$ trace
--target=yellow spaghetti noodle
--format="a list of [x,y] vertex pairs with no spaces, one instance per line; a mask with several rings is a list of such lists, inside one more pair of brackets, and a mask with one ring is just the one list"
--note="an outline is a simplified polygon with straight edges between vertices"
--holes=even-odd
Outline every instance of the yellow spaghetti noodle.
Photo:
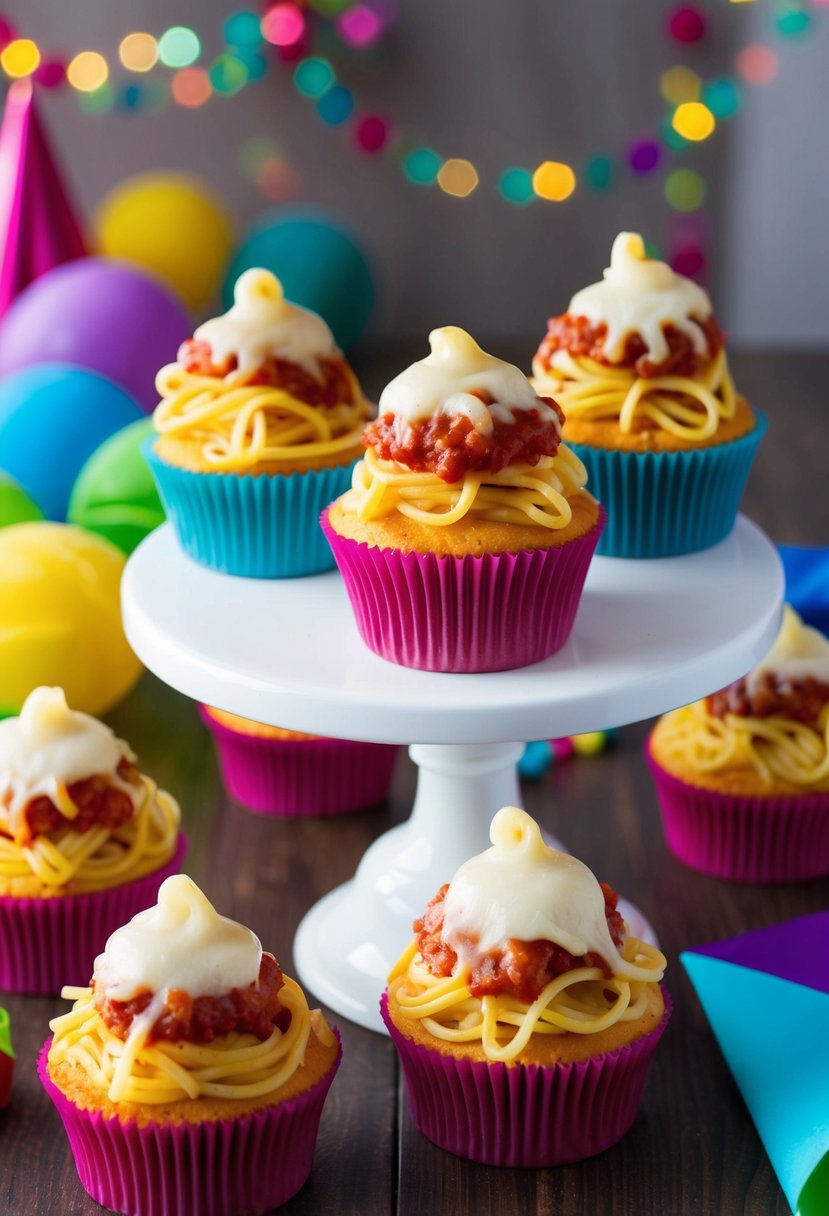
[[667,961],[659,950],[632,937],[625,938],[621,957],[637,966],[647,978],[639,980],[607,979],[598,967],[581,967],[560,975],[545,986],[530,1006],[510,995],[474,997],[467,988],[468,971],[446,978],[432,976],[413,942],[390,974],[390,982],[405,975],[405,984],[397,987],[392,995],[403,1017],[418,1019],[432,1036],[450,1043],[480,1041],[487,1058],[496,1061],[512,1061],[523,1051],[532,1035],[593,1034],[619,1022],[637,1020],[646,1010],[648,985],[661,981]]
[[[115,1102],[123,1101],[154,1105],[202,1097],[240,1099],[255,1098],[275,1092],[291,1078],[303,1062],[312,1024],[305,996],[294,981],[286,976],[279,992],[280,1003],[292,1013],[290,1025],[284,1034],[276,1026],[264,1042],[253,1035],[234,1031],[207,1044],[160,1040],[147,1044],[150,1025],[135,1017],[126,1041],[111,1032],[92,1003],[91,988],[63,988],[63,997],[76,1000],[71,1011],[49,1023],[54,1036],[49,1055],[50,1066],[71,1063],[88,1077],[91,1087]],[[314,1025],[324,1042],[324,1030],[330,1042],[334,1040],[321,1018]]]
[[74,894],[98,891],[135,880],[159,868],[173,855],[178,837],[180,817],[179,805],[169,794],[160,790],[150,778],[142,775],[134,817],[117,829],[95,826],[84,832],[73,831],[71,821],[47,834],[36,836],[27,845],[18,845],[8,837],[0,835],[0,887],[11,885],[16,880],[37,880],[47,888],[55,888],[55,894],[62,894],[68,889]]
[[765,785],[770,785],[777,779],[806,788],[829,788],[829,701],[823,706],[816,725],[799,722],[777,713],[764,717],[727,714],[720,718],[709,713],[703,700],[665,715],[658,726],[660,751],[700,772],[710,773],[730,768],[748,766],[753,767]]
[[725,352],[722,348],[697,379],[670,375],[640,378],[633,368],[608,365],[564,351],[556,351],[548,368],[538,357],[533,363],[537,392],[554,396],[567,417],[594,421],[615,420],[623,433],[631,433],[637,419],[645,419],[663,430],[689,442],[702,442],[714,436],[721,421],[734,417],[737,399]]
[[455,523],[469,515],[494,522],[533,524],[556,530],[567,526],[573,516],[568,498],[586,483],[586,472],[582,463],[572,450],[562,443],[553,457],[542,457],[537,465],[513,464],[496,473],[468,471],[459,482],[447,483],[433,473],[412,471],[397,462],[382,460],[371,447],[354,469],[349,505],[363,522],[396,512],[422,523],[445,526]]
[[223,378],[191,373],[172,363],[159,371],[155,384],[162,399],[154,414],[155,427],[161,435],[186,437],[196,443],[206,464],[215,471],[243,471],[261,462],[336,455],[357,445],[371,411],[350,368],[344,364],[353,399],[330,407],[312,406],[280,388],[249,384],[246,372]]

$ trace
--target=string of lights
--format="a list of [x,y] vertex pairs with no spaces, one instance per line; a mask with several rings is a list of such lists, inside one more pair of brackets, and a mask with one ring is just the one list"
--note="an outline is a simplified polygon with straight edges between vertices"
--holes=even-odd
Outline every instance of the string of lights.
[[[533,166],[509,165],[489,173],[464,156],[445,156],[435,148],[404,137],[389,117],[363,109],[355,92],[339,79],[333,59],[337,48],[361,51],[376,46],[394,19],[388,0],[281,0],[261,14],[247,10],[230,13],[222,25],[223,50],[207,63],[201,36],[191,27],[172,26],[157,36],[139,30],[125,35],[109,60],[99,50],[83,50],[67,60],[42,50],[31,38],[17,36],[10,22],[0,16],[0,66],[8,77],[31,76],[45,88],[71,87],[88,113],[155,111],[169,103],[196,110],[215,97],[231,97],[265,76],[274,62],[289,70],[295,90],[314,105],[319,120],[329,127],[344,128],[354,149],[370,156],[386,155],[415,188],[434,187],[455,198],[469,198],[484,181],[510,205],[521,208],[537,202],[562,203],[579,190],[607,192],[627,176],[660,178],[667,204],[683,217],[698,211],[704,204],[709,186],[700,171],[680,162],[684,153],[712,137],[720,126],[738,114],[749,88],[771,84],[779,68],[779,53],[769,41],[752,41],[741,47],[726,72],[707,80],[687,62],[675,64],[659,74],[657,103],[662,113],[652,132],[635,135],[622,150],[593,150],[577,166],[546,158]],[[299,189],[299,175],[266,135],[246,141],[240,159],[241,168],[275,201],[294,196]],[[711,4],[681,4],[668,12],[665,33],[688,60],[709,33]],[[827,0],[779,0],[769,18],[769,38],[794,42],[812,32],[816,7]],[[323,31],[332,51],[317,54],[315,44]],[[747,7],[757,0],[729,0]]]

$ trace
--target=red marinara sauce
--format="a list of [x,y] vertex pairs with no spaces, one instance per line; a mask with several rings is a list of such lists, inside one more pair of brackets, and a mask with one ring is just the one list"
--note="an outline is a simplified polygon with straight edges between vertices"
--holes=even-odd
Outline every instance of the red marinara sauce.
[[[581,967],[597,967],[610,979],[611,971],[605,959],[594,951],[577,958],[558,945],[545,940],[527,941],[510,939],[505,949],[486,953],[471,973],[466,985],[473,996],[510,994],[526,1004],[531,1004],[550,981],[570,970]],[[445,884],[430,902],[423,916],[414,922],[413,927],[419,950],[430,972],[435,976],[449,977],[457,964],[457,953],[442,938],[445,908],[445,899],[449,884]],[[617,948],[621,947],[624,935],[623,919],[617,908],[619,896],[607,883],[600,883],[605,900],[605,913],[612,941]]]
[[693,378],[724,346],[723,334],[713,314],[704,319],[693,318],[704,332],[707,344],[707,353],[699,356],[687,334],[670,324],[662,327],[669,349],[669,355],[659,363],[652,363],[648,357],[647,347],[638,332],[632,332],[627,336],[621,360],[612,362],[604,354],[603,348],[608,329],[604,323],[594,324],[584,316],[565,313],[549,319],[547,335],[540,344],[536,358],[548,369],[553,355],[562,349],[575,357],[587,357],[607,366],[632,368],[638,376],[645,379],[660,376],[673,375]]
[[[342,403],[355,404],[352,382],[347,372],[344,360],[336,358],[319,360],[321,379],[317,378],[303,367],[291,361],[270,356],[256,371],[245,376],[245,385],[259,385],[281,389],[309,405],[331,407]],[[208,342],[191,338],[181,344],[176,361],[190,373],[218,378],[223,378],[237,369],[238,363],[234,354],[218,364],[213,363],[211,346]]]
[[800,679],[782,679],[773,672],[765,672],[759,681],[754,679],[750,688],[745,677],[706,698],[706,708],[711,715],[721,718],[730,713],[739,716],[767,717],[773,714],[781,714],[791,719],[804,723],[816,723],[823,707],[829,700],[829,685],[811,676]]
[[[70,825],[73,831],[83,833],[95,826],[103,826],[116,831],[134,816],[135,807],[132,799],[127,792],[111,784],[105,775],[94,775],[67,786],[68,796],[78,809],[78,815],[69,821],[46,795],[38,795],[29,802],[22,818],[22,827],[15,839],[16,844],[26,844],[36,836],[46,834],[62,826]],[[125,757],[119,763],[117,771],[122,780],[136,787],[141,776],[135,764]]]
[[[284,983],[281,968],[272,955],[263,952],[258,979],[246,989],[232,988],[224,995],[192,997],[184,990],[172,989],[167,991],[164,1010],[151,1029],[148,1041],[185,1041],[193,1043],[209,1043],[215,1038],[235,1031],[253,1034],[263,1041],[271,1035],[275,1026],[285,1033],[290,1025],[291,1012],[281,1004],[278,994]],[[96,982],[93,986],[93,1004],[112,1033],[125,1041],[134,1018],[145,1010],[153,998],[153,992],[143,992],[129,1001],[120,1002],[108,998]]]
[[[469,417],[463,414],[441,413],[407,426],[401,436],[396,432],[394,413],[387,413],[367,426],[363,442],[374,449],[380,459],[397,462],[416,472],[429,472],[450,483],[457,482],[469,471],[499,472],[510,464],[521,462],[534,467],[543,456],[554,456],[560,443],[560,425],[564,420],[563,413],[553,398],[539,398],[555,412],[555,418],[544,416],[539,409],[515,410],[512,423],[493,418],[493,432],[486,436],[477,431]],[[485,391],[471,391],[470,395],[476,396],[487,406],[493,404],[493,398]]]

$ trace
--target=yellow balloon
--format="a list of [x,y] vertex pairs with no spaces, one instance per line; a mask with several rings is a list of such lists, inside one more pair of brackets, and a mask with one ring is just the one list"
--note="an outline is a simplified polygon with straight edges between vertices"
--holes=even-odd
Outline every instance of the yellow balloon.
[[126,557],[119,550],[96,535],[70,525],[46,522],[16,524],[0,530],[0,710],[17,713],[28,694],[39,685],[63,686],[70,706],[97,716],[116,704],[135,684],[143,668],[128,644],[121,624],[120,581]]
[[228,216],[206,185],[196,178],[173,172],[141,174],[123,181],[107,195],[98,211],[96,229],[99,249],[105,255],[130,261],[155,274],[168,284],[193,311],[201,310],[218,293],[234,244],[234,233]]

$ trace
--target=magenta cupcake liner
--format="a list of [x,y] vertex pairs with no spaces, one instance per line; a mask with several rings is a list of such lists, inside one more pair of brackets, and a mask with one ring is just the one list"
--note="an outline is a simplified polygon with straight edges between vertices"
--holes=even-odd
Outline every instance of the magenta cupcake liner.
[[587,534],[560,547],[490,555],[455,557],[410,553],[376,547],[342,537],[330,527],[327,510],[320,519],[346,586],[363,642],[379,656],[406,667],[442,672],[467,673],[514,669],[541,661],[564,646],[572,629],[588,568],[607,517],[601,507],[599,520]]
[[58,994],[64,984],[81,986],[89,983],[95,958],[104,949],[108,937],[137,913],[155,903],[159,887],[165,878],[180,871],[186,851],[186,838],[182,832],[172,858],[157,870],[131,882],[99,892],[41,898],[0,897],[0,988],[13,992],[40,995]]
[[647,743],[645,754],[656,788],[667,843],[672,853],[689,867],[713,876],[738,882],[775,883],[799,881],[829,874],[829,791],[787,796],[736,796],[696,787],[672,775],[655,760]]
[[414,1123],[425,1136],[440,1147],[459,1156],[489,1165],[532,1168],[562,1165],[588,1158],[614,1145],[628,1131],[638,1111],[650,1059],[670,1017],[672,1003],[664,988],[665,1012],[658,1026],[644,1037],[587,1061],[549,1066],[492,1064],[451,1057],[411,1041],[396,1028],[389,1015],[387,993],[381,999],[381,1013],[399,1054]]
[[331,1068],[312,1088],[282,1103],[235,1118],[197,1123],[139,1125],[133,1120],[124,1122],[80,1109],[51,1082],[47,1068],[48,1039],[37,1061],[38,1075],[65,1126],[81,1184],[95,1201],[112,1210],[131,1216],[241,1216],[266,1212],[288,1201],[304,1184],[310,1175],[323,1103],[340,1063],[342,1048]]
[[359,742],[322,737],[307,739],[273,739],[244,735],[212,717],[203,705],[198,711],[215,739],[223,780],[230,794],[240,802],[260,813],[291,817],[334,816],[376,804],[387,797],[399,746]]

